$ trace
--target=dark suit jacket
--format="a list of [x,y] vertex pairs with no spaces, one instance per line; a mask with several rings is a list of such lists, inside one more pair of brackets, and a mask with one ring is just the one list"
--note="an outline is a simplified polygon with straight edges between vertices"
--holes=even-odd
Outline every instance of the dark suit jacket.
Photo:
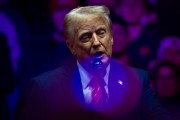
[[40,76],[33,79],[30,84],[25,99],[22,103],[22,110],[19,119],[28,120],[48,120],[71,119],[113,119],[136,120],[147,120],[145,119],[154,120],[163,120],[167,117],[165,112],[160,106],[156,100],[152,91],[150,88],[147,73],[143,70],[127,67],[120,65],[113,61],[111,61],[111,65],[110,69],[109,78],[108,88],[109,92],[109,109],[101,113],[95,112],[90,110],[85,107],[85,103],[82,88],[80,76],[75,62],[68,63],[61,67],[55,70],[47,72]]

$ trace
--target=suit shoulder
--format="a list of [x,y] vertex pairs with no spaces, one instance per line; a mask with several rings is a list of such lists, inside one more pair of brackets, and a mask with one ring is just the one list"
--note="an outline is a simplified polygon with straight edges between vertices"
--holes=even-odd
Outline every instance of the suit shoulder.
[[127,76],[135,78],[137,78],[141,81],[143,85],[148,85],[149,83],[149,76],[147,71],[140,68],[137,68],[129,66],[123,66],[124,69],[127,75]]
[[146,70],[139,68],[129,66],[125,66],[123,65],[121,66],[125,69],[124,70],[131,72],[133,72],[140,76],[146,76],[148,73]]
[[137,72],[138,75],[142,76],[143,75],[147,75],[148,74],[146,70],[140,68],[130,67],[128,68],[131,69]]
[[40,82],[41,83],[42,82],[44,83],[49,82],[47,83],[52,82],[53,82],[53,81],[58,79],[61,80],[62,76],[63,78],[64,72],[62,68],[56,68],[58,69],[51,70],[43,73],[31,79],[31,81],[34,80],[32,81]]

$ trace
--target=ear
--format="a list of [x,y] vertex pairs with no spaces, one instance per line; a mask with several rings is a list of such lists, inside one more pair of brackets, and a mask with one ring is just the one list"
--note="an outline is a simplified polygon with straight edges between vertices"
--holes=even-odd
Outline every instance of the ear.
[[66,40],[66,43],[68,47],[73,55],[76,55],[75,49],[73,48],[75,48],[73,43],[72,40]]
[[112,37],[111,40],[112,46],[114,43],[114,41]]

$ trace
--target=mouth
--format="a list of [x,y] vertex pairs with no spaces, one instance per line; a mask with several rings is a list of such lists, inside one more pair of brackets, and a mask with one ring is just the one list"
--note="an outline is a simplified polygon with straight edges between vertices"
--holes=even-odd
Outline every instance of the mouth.
[[102,59],[102,58],[104,54],[103,52],[98,52],[94,54],[93,53],[93,58],[96,59]]
[[94,67],[95,69],[98,68],[102,68],[103,64],[102,60],[104,55],[104,53],[102,52],[96,52],[94,55],[93,53],[92,60],[93,69]]

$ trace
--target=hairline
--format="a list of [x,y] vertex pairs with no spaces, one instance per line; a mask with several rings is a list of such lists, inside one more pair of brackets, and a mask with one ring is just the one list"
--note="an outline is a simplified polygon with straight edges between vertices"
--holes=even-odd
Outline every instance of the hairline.
[[[76,31],[77,33],[76,27],[77,29],[76,25],[79,21],[84,20],[85,20],[90,17],[94,18],[97,17],[102,17],[104,21],[106,26],[107,26],[110,31],[110,32],[112,36],[112,27],[111,29],[112,24],[110,19],[109,16],[109,9],[104,6],[89,6],[85,7],[79,7],[72,10],[65,16],[64,23],[64,30],[65,40],[70,40],[75,39]],[[97,9],[97,10],[93,11],[93,9]],[[89,8],[92,10],[87,10]],[[98,9],[96,8],[100,8]],[[71,26],[70,24],[71,22]],[[84,9],[86,10],[83,10]]]

